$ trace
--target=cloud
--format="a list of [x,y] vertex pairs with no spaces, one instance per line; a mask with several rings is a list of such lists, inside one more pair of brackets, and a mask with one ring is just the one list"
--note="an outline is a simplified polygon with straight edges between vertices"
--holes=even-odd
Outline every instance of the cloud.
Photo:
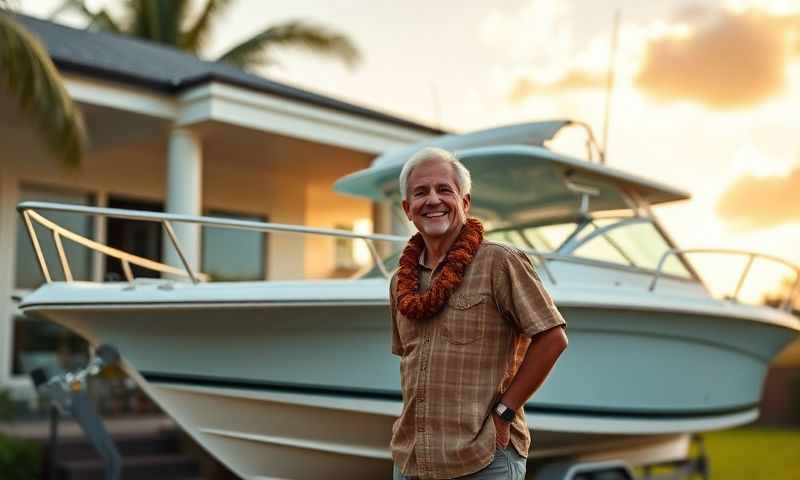
[[540,69],[548,69],[557,64],[572,50],[572,28],[574,14],[570,3],[557,0],[527,0],[520,7],[511,11],[506,8],[494,8],[488,12],[479,25],[478,35],[483,44],[495,51],[498,59],[511,65],[523,63],[536,65]]
[[584,71],[574,70],[567,73],[557,81],[550,83],[545,83],[537,82],[528,78],[518,79],[514,85],[509,95],[509,99],[513,102],[519,102],[530,96],[535,95],[562,93],[577,91],[588,90],[605,87],[607,80],[605,75]]
[[[762,6],[739,10],[728,10],[693,5],[677,10],[670,18],[645,24],[623,23],[620,36],[616,76],[620,84],[633,85],[652,99],[666,103],[685,101],[697,103],[716,109],[728,109],[754,106],[782,92],[789,82],[788,67],[793,59],[800,58],[800,12],[770,10]],[[518,103],[532,95],[550,95],[592,89],[601,90],[606,87],[607,39],[604,34],[593,39],[581,55],[561,56],[557,76],[518,75],[509,90],[509,100]]]
[[794,38],[800,28],[800,22],[797,15],[781,16],[760,10],[733,12],[692,7],[678,12],[673,20],[675,28],[651,39],[646,48],[642,65],[635,79],[636,86],[654,98],[666,102],[688,100],[719,109],[746,107],[758,104],[783,90],[787,80],[787,66],[792,56],[797,54]]
[[718,216],[733,229],[742,231],[764,229],[791,222],[800,222],[800,165],[798,165],[785,176],[778,176],[760,177],[749,174],[738,178],[722,195],[716,205],[715,209]]

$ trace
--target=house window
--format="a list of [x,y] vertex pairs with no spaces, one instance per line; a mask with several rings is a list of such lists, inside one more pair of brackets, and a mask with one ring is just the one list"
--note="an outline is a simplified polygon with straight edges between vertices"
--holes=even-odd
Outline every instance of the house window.
[[[49,322],[28,318],[17,312],[12,315],[13,339],[12,373],[25,374],[38,367],[45,368],[49,373],[54,374],[66,369],[70,369],[85,362],[87,358],[87,342],[75,334],[60,326]],[[20,218],[17,223],[15,286],[17,290],[28,291],[39,287],[44,281],[25,224]],[[82,205],[93,205],[93,200],[90,195],[73,191],[23,186],[20,193],[20,201],[42,201]],[[92,255],[89,250],[64,238],[63,245],[74,280],[92,280]],[[91,217],[82,214],[43,211],[39,213],[59,225],[86,238],[93,238],[93,225]],[[63,274],[51,232],[47,229],[34,223],[34,228],[42,249],[51,277],[55,281],[64,280]]]
[[[256,281],[265,279],[265,258],[267,234],[262,232],[225,228],[220,228],[204,226],[202,230],[202,271],[210,276],[210,281]],[[208,211],[208,216],[240,220],[263,222],[268,220],[264,217],[216,210]]]
[[[17,219],[16,260],[15,287],[19,289],[35,289],[44,282],[24,221],[21,217]],[[23,186],[20,193],[20,201],[38,201],[80,205],[93,205],[93,199],[89,194]],[[75,280],[91,280],[92,264],[92,254],[88,249],[62,237],[62,241],[71,271]],[[74,213],[43,211],[41,215],[72,232],[87,238],[93,238],[93,219],[87,215]],[[64,280],[63,273],[51,231],[33,222],[36,235],[38,239],[52,280]]]
[[[372,264],[372,257],[368,245],[364,240],[348,238],[336,237],[334,241],[334,266],[338,274],[347,273],[353,273],[358,270]],[[372,220],[368,218],[359,218],[354,220],[352,224],[336,224],[334,228],[341,230],[351,231],[358,234],[371,234],[373,229]]]
[[[334,266],[337,271],[340,270],[355,271],[357,266],[354,255],[354,242],[351,238],[335,237],[334,242]],[[338,230],[352,230],[352,225],[342,224],[335,224],[334,228]]]
[[[162,261],[162,225],[157,222],[108,217],[107,222],[107,245],[125,252],[134,255],[158,262]],[[164,209],[162,203],[116,196],[110,196],[107,205],[112,208],[142,211],[160,212]],[[125,277],[122,265],[119,259],[108,256],[106,260],[106,268],[105,279],[111,281],[123,281]],[[159,272],[135,265],[130,265],[134,278],[141,278],[145,277],[156,278],[161,277]]]

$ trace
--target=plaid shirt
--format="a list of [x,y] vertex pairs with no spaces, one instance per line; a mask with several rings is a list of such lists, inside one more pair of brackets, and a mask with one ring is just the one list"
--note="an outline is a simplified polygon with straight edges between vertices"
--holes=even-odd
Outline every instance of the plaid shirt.
[[[518,249],[484,240],[466,271],[463,280],[442,311],[433,317],[420,321],[409,320],[396,310],[396,275],[392,278],[390,293],[393,329],[392,352],[401,357],[401,386],[403,397],[403,411],[393,426],[391,446],[394,461],[404,475],[438,479],[457,477],[476,472],[492,462],[496,445],[495,427],[491,417],[494,406],[511,383],[524,357],[532,337],[538,333],[566,323],[547,292],[527,255]],[[511,426],[510,442],[520,455],[527,457],[531,442],[524,412],[519,411]],[[420,286],[423,291],[429,288],[432,278],[440,272],[441,263],[434,272],[420,263]]]

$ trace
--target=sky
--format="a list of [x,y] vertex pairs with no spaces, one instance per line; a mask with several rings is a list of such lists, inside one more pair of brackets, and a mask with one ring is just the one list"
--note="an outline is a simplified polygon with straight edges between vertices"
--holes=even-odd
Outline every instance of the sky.
[[[272,63],[258,72],[277,80],[452,131],[466,131],[512,123],[567,117],[589,123],[598,138],[602,138],[614,17],[619,16],[606,150],[609,165],[690,191],[692,200],[655,208],[656,213],[681,248],[737,248],[780,256],[800,264],[800,28],[800,0],[665,0],[645,2],[638,0],[472,0],[404,0],[272,1],[240,0],[233,3],[216,24],[204,56],[211,59],[271,24],[299,18],[345,32],[361,50],[362,62],[353,70],[294,49],[271,52]],[[21,1],[23,12],[45,17],[61,0]],[[742,264],[716,259],[711,264],[718,276],[733,278]],[[88,1],[91,8],[121,3],[104,0]],[[78,18],[64,14],[62,23],[83,26]]]

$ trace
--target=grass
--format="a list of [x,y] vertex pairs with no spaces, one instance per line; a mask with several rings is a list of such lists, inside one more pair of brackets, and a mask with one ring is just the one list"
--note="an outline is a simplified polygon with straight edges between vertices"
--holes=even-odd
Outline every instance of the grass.
[[715,480],[800,480],[800,429],[785,429],[749,427],[730,430],[706,433],[703,435],[706,449],[711,465],[711,478]]

